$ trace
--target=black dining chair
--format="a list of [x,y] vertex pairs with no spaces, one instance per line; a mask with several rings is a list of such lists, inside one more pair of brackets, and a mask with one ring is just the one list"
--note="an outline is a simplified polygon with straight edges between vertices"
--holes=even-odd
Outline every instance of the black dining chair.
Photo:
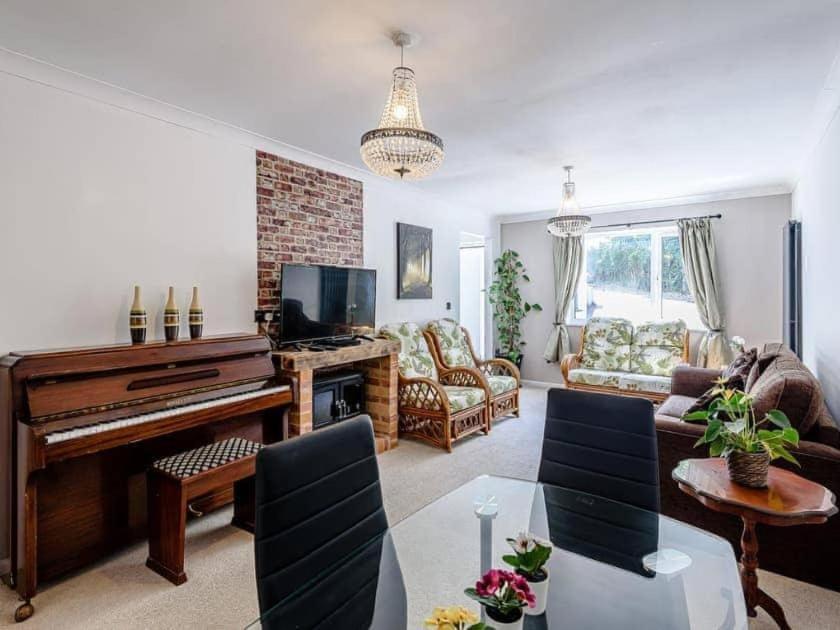
[[569,390],[557,388],[549,391],[542,453],[538,477],[539,482],[572,489],[628,504],[644,509],[658,512],[660,507],[657,444],[653,405],[646,399]]
[[387,535],[388,524],[383,505],[372,424],[368,416],[361,417],[263,448],[256,458],[255,558],[257,587],[262,627],[289,630],[297,628],[368,628],[373,619],[382,558],[391,558],[386,580],[402,586],[402,577]]

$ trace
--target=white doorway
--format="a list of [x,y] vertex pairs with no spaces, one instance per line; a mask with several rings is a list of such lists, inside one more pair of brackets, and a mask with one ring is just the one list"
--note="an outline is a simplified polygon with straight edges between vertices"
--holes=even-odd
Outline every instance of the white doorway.
[[460,266],[459,270],[460,286],[459,302],[460,306],[460,322],[469,332],[475,351],[480,357],[484,355],[485,347],[485,304],[486,300],[485,289],[485,245],[484,236],[462,233],[460,247]]

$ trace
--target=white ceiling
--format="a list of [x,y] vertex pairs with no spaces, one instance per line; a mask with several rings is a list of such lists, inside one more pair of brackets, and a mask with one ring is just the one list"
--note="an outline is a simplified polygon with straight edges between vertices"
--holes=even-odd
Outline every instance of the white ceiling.
[[405,56],[417,74],[424,123],[445,140],[447,153],[443,168],[430,179],[415,185],[491,213],[533,212],[557,206],[560,196],[563,164],[575,164],[580,202],[585,206],[696,196],[723,191],[756,191],[791,186],[813,138],[809,133],[820,94],[840,44],[840,2],[836,0],[602,0],[576,1],[446,0],[401,1],[163,0],[0,0],[0,46],[360,167],[359,136],[378,122],[398,53],[385,35],[394,26],[419,34],[423,40]]

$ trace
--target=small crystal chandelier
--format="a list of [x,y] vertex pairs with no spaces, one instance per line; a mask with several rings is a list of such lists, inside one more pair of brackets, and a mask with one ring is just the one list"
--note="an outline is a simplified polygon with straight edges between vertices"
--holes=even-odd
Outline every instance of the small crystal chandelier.
[[403,32],[395,32],[392,37],[393,43],[401,49],[401,65],[393,70],[393,80],[389,96],[378,127],[363,134],[361,138],[361,157],[370,170],[381,176],[406,180],[420,180],[434,172],[442,163],[444,156],[443,142],[440,137],[424,129],[418,103],[417,90],[413,70],[403,65],[404,48],[413,44],[410,35]]
[[588,230],[591,223],[591,217],[580,214],[580,209],[575,194],[575,185],[571,180],[571,172],[574,166],[564,166],[567,176],[567,181],[564,185],[563,199],[555,217],[548,220],[547,227],[548,232],[554,236],[558,237],[581,236]]

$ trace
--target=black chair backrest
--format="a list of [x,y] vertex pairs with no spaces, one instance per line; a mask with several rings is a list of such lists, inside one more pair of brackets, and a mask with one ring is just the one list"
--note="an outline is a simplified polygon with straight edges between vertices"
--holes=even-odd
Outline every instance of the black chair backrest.
[[569,488],[604,497],[653,511],[659,512],[659,488],[657,446],[653,407],[651,402],[645,399],[552,388],[548,393],[546,420],[542,454],[538,478],[540,482]]
[[337,627],[336,618],[343,627],[367,627],[372,617],[378,578],[382,540],[389,527],[383,506],[372,425],[369,417],[363,416],[309,434],[263,448],[257,456],[256,471],[255,560],[259,603],[264,628],[290,628]]

